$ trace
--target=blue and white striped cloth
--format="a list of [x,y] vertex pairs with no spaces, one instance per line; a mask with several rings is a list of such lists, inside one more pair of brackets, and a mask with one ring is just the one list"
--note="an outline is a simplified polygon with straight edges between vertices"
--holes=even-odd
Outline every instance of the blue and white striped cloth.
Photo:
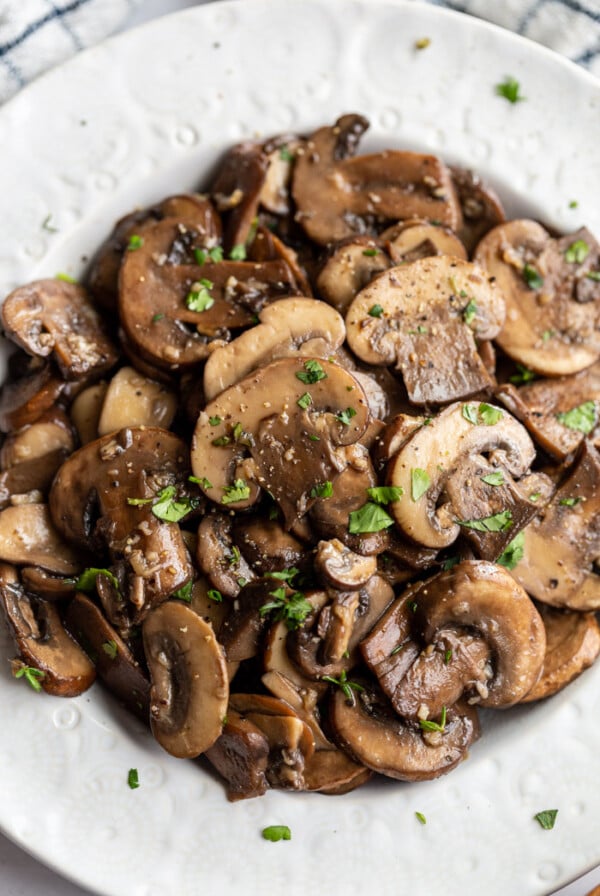
[[[143,0],[0,0],[0,102],[7,99],[37,75],[81,49],[97,42],[107,35],[126,25],[128,19]],[[425,0],[433,3],[484,18],[538,41],[570,58],[600,76],[600,0]],[[167,0],[162,11],[168,12],[170,4]],[[287,0],[271,0],[285,4]]]

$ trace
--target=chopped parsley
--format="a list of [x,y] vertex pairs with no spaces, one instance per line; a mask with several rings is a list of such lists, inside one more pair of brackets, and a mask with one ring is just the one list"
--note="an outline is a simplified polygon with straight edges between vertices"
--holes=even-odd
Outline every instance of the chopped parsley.
[[550,830],[554,827],[558,811],[557,809],[551,809],[549,810],[544,810],[538,813],[534,816],[534,820],[536,820],[544,830]]
[[156,323],[165,318],[164,313],[160,313],[160,312],[153,315],[151,321],[152,319],[152,323]]
[[413,502],[418,501],[427,491],[431,483],[429,475],[426,471],[420,468],[413,468],[411,471],[411,497]]
[[555,334],[555,330],[545,330],[542,334],[542,342],[546,342],[553,338]]
[[331,481],[326,481],[316,485],[311,489],[310,494],[310,498],[330,498],[333,494],[333,487]]
[[128,778],[127,780],[129,788],[133,790],[138,788],[140,786],[138,770],[135,768],[131,768],[128,773]]
[[476,409],[473,405],[465,404],[462,409],[462,415],[466,420],[474,425],[484,425],[489,426],[494,425],[502,419],[504,415],[502,411],[482,401]]
[[206,592],[209,599],[217,603],[220,603],[224,600],[220,591],[216,589],[210,589]]
[[556,414],[556,417],[559,422],[568,428],[574,430],[579,431],[585,434],[589,434],[595,427],[597,423],[597,412],[595,402],[590,400],[577,406],[566,412]]
[[570,209],[574,209],[578,207],[579,203],[578,204],[578,200],[571,200],[568,205],[568,206]]
[[140,235],[136,234],[132,234],[129,239],[127,247],[127,251],[135,251],[139,249],[143,246],[144,240]]
[[107,656],[112,660],[116,659],[118,654],[118,649],[116,641],[111,639],[111,640],[102,643],[102,649]]
[[422,325],[418,325],[415,329],[408,330],[408,335],[426,335],[428,332],[428,328]]
[[531,493],[529,496],[529,500],[533,502],[537,502],[541,496],[541,492],[534,492],[536,493]]
[[343,425],[348,426],[352,418],[356,416],[357,412],[353,407],[347,407],[346,409],[335,415],[335,419],[339,421]]
[[504,475],[503,471],[499,470],[485,475],[480,477],[481,481],[489,485],[494,486],[500,486],[504,484]]
[[503,82],[496,84],[495,89],[496,94],[504,98],[510,103],[515,104],[526,99],[520,93],[520,84],[513,76],[507,76]]
[[16,664],[13,668],[13,675],[15,679],[23,678],[36,692],[40,692],[42,688],[40,681],[45,678],[45,672],[34,667],[23,664]]
[[42,223],[42,229],[49,233],[55,233],[59,232],[59,229],[51,224],[52,215],[50,212],[46,217]]
[[571,507],[575,506],[580,503],[582,499],[579,497],[568,497],[560,500],[559,502],[559,506],[566,506]]
[[586,278],[596,282],[600,282],[600,271],[591,271],[586,274]]
[[277,842],[283,840],[291,841],[291,831],[289,827],[285,825],[273,825],[267,827],[262,830],[262,835],[263,839],[273,842]]
[[273,599],[262,606],[259,611],[261,617],[272,612],[274,621],[283,621],[290,630],[297,630],[314,608],[301,592],[294,592],[288,595],[285,585],[283,585],[268,594]]
[[235,245],[231,250],[229,254],[229,259],[236,261],[243,261],[247,258],[246,246],[240,243]]
[[101,574],[107,577],[118,593],[120,589],[118,580],[114,574],[108,569],[104,568],[86,568],[76,581],[75,586],[76,590],[86,592],[90,592],[94,590],[96,586],[96,577]]
[[368,502],[359,509],[350,513],[348,530],[350,534],[357,534],[378,532],[390,527],[394,524],[394,520],[379,504]]
[[290,162],[294,160],[294,155],[289,149],[287,145],[285,145],[280,148],[279,156],[282,161]]
[[424,814],[416,810],[415,815],[416,819],[420,822],[421,825],[426,825],[426,818]]
[[522,271],[522,275],[525,282],[530,289],[537,290],[541,289],[544,282],[543,278],[539,273],[536,268],[529,264],[525,264]]
[[302,409],[307,409],[312,403],[312,397],[309,392],[305,392],[297,401],[296,404]]
[[509,570],[514,569],[523,558],[524,554],[525,536],[524,531],[520,531],[515,537],[506,547],[495,562]]
[[368,312],[369,316],[377,318],[381,318],[383,314],[384,310],[380,304],[376,303],[370,308]]
[[469,520],[455,520],[459,525],[473,530],[485,532],[499,532],[506,531],[511,528],[513,523],[511,510],[506,510],[493,515],[479,519]]
[[465,307],[462,313],[465,324],[470,325],[474,319],[477,313],[478,308],[476,302],[471,299]]
[[368,497],[377,504],[383,505],[400,500],[404,492],[403,487],[389,486],[380,486],[366,489]]
[[215,304],[215,300],[210,294],[209,290],[214,286],[213,282],[203,277],[198,283],[194,285],[197,288],[192,287],[186,298],[186,305],[189,310],[199,313],[209,310]]
[[250,486],[242,479],[236,479],[233,485],[223,488],[224,493],[221,499],[221,503],[225,505],[239,501],[246,500],[250,495]]
[[297,379],[306,384],[313,384],[328,377],[319,361],[313,360],[309,360],[304,362],[304,371],[297,371],[295,375]]
[[201,477],[189,476],[187,481],[197,484],[202,488],[207,490],[213,487],[211,482],[205,477]]
[[510,382],[516,385],[519,385],[527,383],[537,378],[536,373],[523,365],[517,362],[517,373],[510,376]]
[[292,567],[278,571],[270,572],[265,573],[265,577],[287,582],[292,582],[295,577],[299,574],[299,569],[295,567]]
[[451,648],[449,648],[445,650],[444,655],[444,664],[447,665],[451,662],[453,653]]
[[572,243],[566,250],[564,254],[565,260],[569,263],[575,263],[579,264],[584,262],[588,255],[590,250],[589,246],[585,241],[580,239]]
[[349,703],[355,704],[355,691],[364,691],[364,687],[356,682],[351,681],[347,677],[347,673],[345,669],[342,669],[339,679],[328,675],[322,676],[322,680],[332,684],[340,688]]
[[374,248],[368,248],[364,250],[363,251],[363,256],[372,257],[377,256],[375,255],[379,254],[379,249],[372,247]]
[[447,718],[447,711],[446,706],[442,706],[442,709],[439,723],[431,720],[423,719],[419,719],[419,724],[422,730],[427,731],[437,731],[443,733],[445,729]]
[[191,579],[177,590],[172,593],[172,597],[183,601],[191,604],[192,599],[193,585],[193,580]]
[[219,416],[213,416],[209,417],[209,424],[214,427],[218,425],[222,422],[222,418]]
[[416,40],[414,45],[416,50],[421,50],[425,49],[430,46],[432,40],[428,37],[423,37]]
[[[169,522],[178,522],[182,519],[189,513],[197,508],[199,504],[199,499],[186,496],[177,497],[177,489],[175,485],[165,487],[156,495],[156,499],[150,499],[153,501],[151,509],[154,516],[162,521]],[[135,499],[128,499],[128,503],[135,503]]]
[[60,272],[55,275],[55,279],[67,283],[76,284],[77,280],[68,274],[63,272]]
[[444,571],[448,571],[461,562],[461,558],[456,555],[447,558],[443,563],[442,568]]

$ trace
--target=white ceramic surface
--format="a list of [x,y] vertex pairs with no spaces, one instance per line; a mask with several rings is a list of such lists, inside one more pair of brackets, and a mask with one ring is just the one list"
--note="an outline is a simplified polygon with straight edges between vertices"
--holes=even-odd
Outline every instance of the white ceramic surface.
[[[508,197],[510,210],[529,209],[567,230],[585,222],[600,233],[600,86],[592,78],[545,50],[479,22],[433,8],[387,0],[247,0],[193,9],[148,25],[86,53],[27,88],[0,112],[2,218],[0,222],[0,288],[61,270],[76,275],[115,217],[129,208],[199,182],[224,146],[245,137],[319,125],[350,109],[365,112],[373,122],[367,146],[426,148],[482,172]],[[0,730],[0,826],[14,840],[86,887],[106,896],[195,896],[199,894],[319,893],[442,894],[486,892],[490,896],[541,896],[600,860],[600,806],[593,793],[600,770],[600,669],[593,669],[550,703],[483,718],[484,735],[467,762],[445,779],[418,786],[381,781],[341,798],[273,792],[258,800],[229,805],[220,785],[206,769],[166,757],[143,729],[96,689],[72,702],[37,695],[11,678],[5,661],[0,664],[0,694],[4,723]],[[520,80],[526,101],[513,106],[494,94],[494,85],[509,74]],[[293,841],[274,845],[261,840],[260,829],[271,822],[289,824]],[[556,829],[545,833],[531,818],[546,807],[560,809]],[[127,787],[127,771],[137,766],[142,786],[134,792]],[[0,657],[8,658],[13,650],[0,630]],[[428,49],[416,52],[413,42],[424,35],[432,38]],[[428,817],[424,828],[413,817],[418,809]]]

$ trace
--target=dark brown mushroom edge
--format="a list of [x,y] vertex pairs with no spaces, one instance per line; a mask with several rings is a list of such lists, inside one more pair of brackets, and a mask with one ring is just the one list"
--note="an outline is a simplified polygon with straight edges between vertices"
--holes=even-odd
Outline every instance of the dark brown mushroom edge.
[[260,795],[270,788],[343,795],[378,775],[406,782],[437,778],[463,761],[480,734],[479,707],[492,711],[550,698],[592,665],[600,651],[600,337],[600,246],[587,229],[560,236],[533,220],[506,221],[500,198],[474,174],[427,154],[391,149],[360,156],[357,151],[367,120],[351,113],[309,135],[287,134],[230,148],[204,192],[180,193],[124,217],[97,251],[82,284],[44,278],[12,290],[1,309],[4,332],[15,343],[0,401],[0,600],[15,646],[13,676],[54,696],[78,696],[96,680],[148,725],[157,741],[171,756],[206,761],[223,777],[231,800]]

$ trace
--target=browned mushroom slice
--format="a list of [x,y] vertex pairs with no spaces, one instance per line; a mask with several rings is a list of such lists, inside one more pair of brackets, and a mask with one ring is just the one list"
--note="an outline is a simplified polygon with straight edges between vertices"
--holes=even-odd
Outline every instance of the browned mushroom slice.
[[77,431],[81,445],[83,445],[98,438],[98,423],[108,385],[105,381],[90,386],[79,393],[73,402],[69,410],[71,420]]
[[351,236],[335,244],[319,273],[316,282],[316,287],[320,296],[341,313],[345,314],[352,301],[359,291],[370,283],[374,276],[389,268],[392,262],[381,241],[367,236]]
[[516,389],[511,383],[500,386],[496,393],[498,399],[525,425],[541,448],[557,460],[563,460],[575,451],[588,433],[596,445],[600,440],[600,436],[597,431],[598,411],[600,404],[600,363],[596,363],[579,373],[571,376],[541,379]]
[[211,186],[211,195],[219,212],[226,217],[224,237],[225,248],[228,252],[236,245],[245,245],[251,232],[265,182],[269,165],[269,158],[260,144],[246,142],[234,146],[227,152],[219,167],[216,177]]
[[303,773],[305,790],[331,794],[346,793],[359,787],[371,777],[371,771],[356,763],[325,736],[317,717],[318,710],[316,706],[317,692],[310,689],[300,688],[284,675],[276,671],[269,671],[262,678],[262,682],[272,694],[290,705],[296,713],[309,727],[314,738],[315,746],[315,753],[305,761]]
[[102,319],[93,307],[85,290],[79,285],[55,279],[37,280],[18,288],[7,297],[2,307],[2,321],[6,334],[32,356],[43,358],[53,357],[65,379],[88,379],[97,377],[114,365],[118,357],[117,351],[109,339]]
[[202,235],[197,229],[168,218],[155,224],[145,232],[143,245],[136,251],[128,253],[122,264],[119,282],[119,308],[121,321],[128,340],[157,366],[174,370],[195,364],[209,356],[209,342],[218,339],[228,339],[230,330],[252,325],[257,312],[270,300],[298,292],[292,273],[287,264],[281,261],[258,263],[231,260],[214,262],[210,258],[201,265],[197,263],[192,249],[202,245]]
[[57,373],[51,364],[47,363],[40,367],[36,368],[15,380],[9,381],[4,384],[0,395],[0,430],[6,433],[34,422],[45,412],[52,408],[65,388],[65,382]]
[[29,596],[20,585],[16,569],[6,564],[0,564],[0,598],[10,630],[20,654],[21,660],[13,665],[13,673],[18,675],[20,669],[27,666],[36,671],[35,679],[45,691],[56,696],[70,697],[79,695],[90,687],[95,678],[94,666],[83,651],[65,630],[56,604]]
[[141,375],[131,367],[123,367],[112,378],[107,388],[98,422],[98,435],[102,436],[126,427],[147,425],[159,426],[165,429],[170,427],[176,412],[177,404],[175,395],[162,384]]
[[0,512],[0,560],[10,563],[18,564],[37,565],[46,570],[68,576],[79,572],[82,566],[80,553],[62,540],[60,532],[54,526],[47,505],[31,503],[8,507]]
[[377,571],[377,559],[372,556],[363,556],[352,551],[336,538],[331,540],[319,542],[315,558],[315,570],[324,580],[326,585],[344,591],[360,590]]
[[342,317],[333,309],[324,303],[310,298],[294,297],[273,302],[259,313],[260,323],[243,333],[227,345],[215,348],[208,359],[204,369],[204,391],[206,400],[210,401],[225,389],[238,382],[256,369],[276,359],[293,356],[297,357],[330,358],[345,340],[345,327]]
[[75,592],[76,578],[67,577],[63,574],[51,573],[37,566],[25,566],[20,569],[20,576],[24,589],[29,593],[43,598],[47,600],[63,600],[67,598],[72,598]]
[[467,261],[467,253],[462,242],[450,228],[424,220],[410,219],[398,223],[389,228],[380,235],[380,239],[384,241],[393,265],[409,263],[418,259],[438,255],[447,255],[462,259]]
[[226,713],[229,691],[225,658],[211,626],[183,603],[167,601],[151,611],[143,622],[144,648],[151,678],[151,708],[150,717],[153,734],[162,747],[172,755],[182,758],[192,758],[209,749],[221,734]]
[[[443,633],[469,631],[480,636],[486,643],[491,655],[491,674],[482,686],[477,686],[477,697],[470,698],[485,707],[506,708],[520,701],[531,689],[539,678],[545,654],[546,640],[542,619],[530,598],[503,567],[483,561],[464,561],[431,579],[413,595],[414,611],[414,628],[425,645],[440,643],[439,652],[443,654],[453,645],[446,646]],[[482,654],[478,651],[471,654],[476,664],[480,663]],[[452,658],[447,671],[452,675]]]
[[291,271],[297,286],[297,292],[301,295],[308,297],[312,296],[312,289],[306,273],[300,262],[298,252],[290,246],[283,242],[272,230],[260,224],[246,254],[249,261],[260,262],[280,260],[286,263]]
[[237,510],[255,504],[260,487],[269,490],[282,509],[288,527],[308,510],[316,497],[316,489],[326,482],[332,482],[347,463],[343,450],[357,441],[367,428],[369,415],[365,394],[351,374],[329,361],[299,358],[284,358],[260,369],[228,389],[207,405],[197,422],[192,443],[192,469],[206,495],[214,501]]
[[555,241],[542,226],[531,220],[515,220],[498,226],[488,233],[477,247],[474,259],[494,277],[506,301],[506,322],[496,341],[509,356],[535,372],[549,376],[573,374],[591,365],[600,358],[600,284],[587,276],[600,265],[600,247],[592,235],[584,229]]
[[296,135],[279,135],[264,144],[263,149],[268,159],[268,167],[260,196],[260,205],[264,208],[276,215],[288,215],[291,209],[291,205],[289,193],[291,178],[296,151],[301,146],[301,142]]
[[232,801],[260,796],[266,792],[268,785],[266,774],[269,755],[269,741],[263,732],[252,722],[229,707],[221,735],[211,747],[205,751],[205,757],[228,783],[227,798]]
[[150,704],[150,686],[138,663],[127,646],[96,605],[84,595],[79,593],[70,602],[65,615],[65,625],[70,634],[86,652],[94,664],[99,677],[110,691],[132,712],[147,723]]
[[196,558],[200,568],[209,579],[212,585],[225,597],[234,598],[239,594],[241,587],[255,578],[255,574],[240,551],[232,536],[232,519],[224,514],[215,513],[204,516],[199,526]]
[[75,447],[74,433],[68,417],[64,411],[57,407],[53,407],[41,415],[36,422],[17,429],[10,433],[4,441],[0,450],[0,464],[3,471],[22,463],[43,458],[47,453],[58,452],[71,453]]
[[4,472],[0,473],[0,508],[4,508],[9,504],[40,503],[44,501],[57,471],[67,457],[67,452],[61,449],[57,449],[47,453],[43,457],[24,462],[11,467]]
[[530,702],[551,696],[565,687],[595,662],[600,652],[600,628],[595,614],[557,610],[541,605],[540,611],[546,632],[546,652],[541,675],[537,683],[521,702]]
[[354,682],[363,689],[357,692],[353,701],[349,701],[341,690],[337,690],[330,705],[330,717],[336,741],[359,762],[376,772],[403,781],[421,781],[433,779],[450,771],[466,758],[468,749],[479,736],[479,724],[475,707],[460,703],[448,710],[443,731],[423,731],[409,726],[396,714],[379,688],[365,679]]
[[577,462],[550,502],[538,517],[524,530],[524,556],[511,573],[527,592],[538,600],[549,605],[577,610],[594,610],[600,608],[600,578],[595,571],[595,565],[600,555],[600,455],[592,445],[584,441],[580,450]]
[[278,520],[266,519],[262,516],[242,516],[234,521],[235,541],[252,568],[261,574],[292,568],[302,564],[307,554],[303,544],[293,535],[285,530]]
[[[420,545],[438,550],[453,543],[461,531],[476,532],[477,550],[495,559],[528,519],[528,501],[534,514],[537,506],[524,486],[522,494],[515,491],[514,479],[518,480],[526,474],[535,456],[534,446],[525,428],[507,413],[487,403],[457,403],[447,408],[411,436],[389,462],[387,473],[389,484],[403,490],[401,498],[389,504],[389,511],[403,535]],[[465,519],[458,514],[468,506],[476,516]],[[467,482],[469,491],[466,495],[462,490]]]
[[458,195],[463,217],[463,224],[458,234],[470,254],[478,243],[487,232],[497,225],[505,221],[505,214],[500,199],[492,188],[483,184],[479,176],[470,170],[450,166],[452,179]]
[[[417,404],[444,403],[474,394],[491,386],[492,381],[478,353],[475,338],[487,340],[496,337],[504,320],[504,300],[482,268],[451,256],[436,256],[418,260],[406,266],[392,268],[377,277],[355,297],[346,315],[347,338],[350,348],[364,361],[374,365],[394,365],[401,373],[411,402]],[[371,314],[373,307],[382,308],[377,317]]]
[[144,235],[147,225],[167,217],[177,218],[180,222],[188,222],[199,228],[204,238],[203,246],[210,247],[220,242],[221,232],[220,220],[208,198],[197,194],[180,194],[165,199],[156,206],[128,214],[117,223],[110,236],[100,247],[91,263],[87,278],[87,287],[98,304],[109,312],[117,311],[118,295],[118,275],[123,256],[126,251],[136,251],[143,243]]
[[189,497],[187,489],[188,451],[184,443],[174,435],[158,428],[122,429],[88,444],[72,455],[59,470],[51,491],[50,506],[54,523],[65,538],[79,547],[100,551],[109,550],[113,561],[124,561],[126,565],[126,595],[133,622],[138,622],[152,605],[160,602],[187,583],[192,576],[191,564],[176,519],[181,519],[200,502]]
[[323,245],[354,235],[374,230],[378,223],[416,217],[438,220],[456,230],[461,224],[461,214],[448,169],[440,160],[433,156],[391,150],[352,158],[360,138],[368,127],[368,121],[360,115],[351,114],[340,117],[334,127],[324,127],[315,132],[297,153],[293,177],[292,192],[297,208],[296,216],[310,238]]

